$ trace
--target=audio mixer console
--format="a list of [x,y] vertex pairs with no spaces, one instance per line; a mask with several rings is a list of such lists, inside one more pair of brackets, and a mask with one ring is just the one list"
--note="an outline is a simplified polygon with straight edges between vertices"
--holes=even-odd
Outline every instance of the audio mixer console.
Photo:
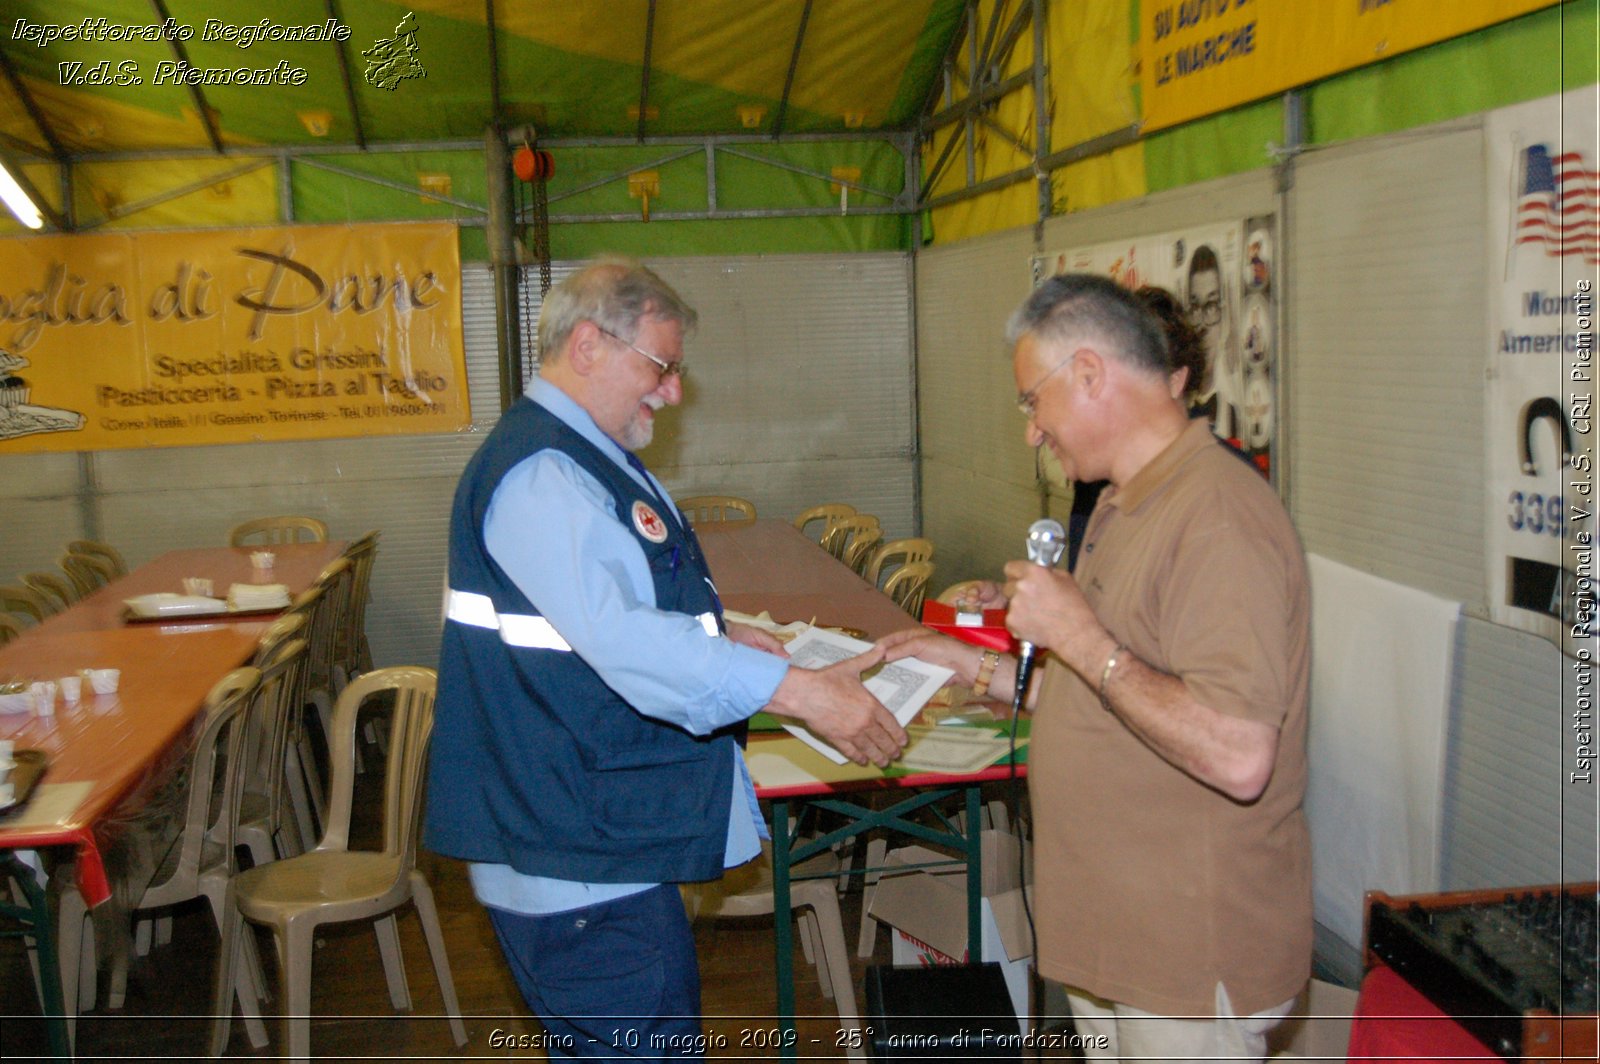
[[1380,960],[1497,1053],[1510,1058],[1594,1057],[1600,951],[1597,947],[1597,883],[1393,897],[1374,891],[1367,895],[1367,952],[1369,965]]

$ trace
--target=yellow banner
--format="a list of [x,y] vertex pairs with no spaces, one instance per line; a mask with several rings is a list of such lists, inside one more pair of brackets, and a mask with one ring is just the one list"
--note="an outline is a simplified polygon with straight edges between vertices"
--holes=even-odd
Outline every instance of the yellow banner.
[[433,223],[273,227],[238,230],[35,236],[0,240],[0,454],[206,444],[451,431],[470,426],[461,323],[461,271],[455,226]]
[[1218,112],[1370,63],[1460,35],[1555,4],[1560,0],[1298,0],[1143,0],[1140,13],[1139,62],[1146,132]]

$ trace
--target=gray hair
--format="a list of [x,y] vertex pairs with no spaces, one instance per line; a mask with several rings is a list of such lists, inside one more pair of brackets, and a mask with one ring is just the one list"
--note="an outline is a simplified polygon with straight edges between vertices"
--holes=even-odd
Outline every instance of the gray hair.
[[1103,353],[1132,368],[1149,373],[1167,374],[1172,368],[1169,341],[1159,321],[1136,294],[1100,274],[1079,274],[1056,275],[1043,282],[1011,317],[1006,330],[1007,343],[1013,347],[1023,335],[1032,333],[1041,340],[1066,344],[1091,339],[1103,344]]
[[669,285],[653,271],[632,259],[606,256],[592,262],[551,289],[544,298],[538,324],[540,360],[551,363],[559,359],[565,344],[578,323],[586,320],[629,343],[636,338],[642,318],[648,316],[679,324],[685,333],[696,327],[698,313]]

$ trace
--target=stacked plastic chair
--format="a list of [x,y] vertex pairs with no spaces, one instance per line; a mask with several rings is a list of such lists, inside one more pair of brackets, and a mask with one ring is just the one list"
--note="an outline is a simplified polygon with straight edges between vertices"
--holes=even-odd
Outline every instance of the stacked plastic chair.
[[236,525],[230,530],[229,539],[231,546],[273,545],[300,542],[326,542],[329,533],[325,523],[319,519],[303,515],[280,515],[247,520]]

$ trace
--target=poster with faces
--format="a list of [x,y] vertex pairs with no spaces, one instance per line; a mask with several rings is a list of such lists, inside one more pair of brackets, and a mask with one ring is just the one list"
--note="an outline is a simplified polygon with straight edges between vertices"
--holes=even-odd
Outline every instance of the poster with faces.
[[[1072,272],[1100,273],[1133,290],[1153,285],[1171,294],[1204,346],[1204,367],[1187,392],[1192,415],[1207,417],[1217,435],[1244,454],[1267,477],[1273,476],[1273,450],[1277,439],[1276,314],[1274,287],[1275,218],[1269,215],[1034,255],[1031,265],[1034,286],[1053,275]],[[1050,480],[1059,484],[1063,477],[1052,457],[1041,456]]]

